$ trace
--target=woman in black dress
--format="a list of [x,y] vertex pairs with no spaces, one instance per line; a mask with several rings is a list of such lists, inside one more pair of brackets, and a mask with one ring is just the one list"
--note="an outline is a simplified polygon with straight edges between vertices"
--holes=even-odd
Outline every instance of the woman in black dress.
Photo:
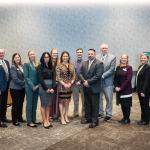
[[40,82],[39,93],[41,101],[41,112],[43,123],[44,128],[48,129],[48,128],[53,126],[49,120],[50,111],[50,107],[52,104],[54,89],[55,84],[54,77],[54,70],[52,66],[52,63],[50,54],[48,52],[44,52],[41,57],[40,61],[41,63],[39,67],[38,68],[39,80]]

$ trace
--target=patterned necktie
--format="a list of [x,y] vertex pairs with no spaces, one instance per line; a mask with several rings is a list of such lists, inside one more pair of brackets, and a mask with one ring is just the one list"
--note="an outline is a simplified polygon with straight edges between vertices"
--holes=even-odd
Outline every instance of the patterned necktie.
[[2,65],[4,70],[6,74],[6,79],[8,82],[9,78],[9,75],[7,66],[4,60],[2,60]]

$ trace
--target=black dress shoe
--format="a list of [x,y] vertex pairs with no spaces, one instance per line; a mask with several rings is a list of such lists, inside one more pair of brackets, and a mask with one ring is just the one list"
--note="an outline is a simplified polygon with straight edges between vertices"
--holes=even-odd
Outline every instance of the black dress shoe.
[[105,117],[101,114],[99,114],[98,117],[98,118],[102,119],[100,118],[104,118]]
[[136,124],[140,125],[148,125],[150,123],[148,122],[141,121]]
[[21,125],[17,122],[13,123],[14,126],[19,126]]
[[123,118],[117,122],[122,123],[123,123],[125,119]]
[[111,119],[111,117],[107,116],[104,118],[104,121],[110,121]]
[[130,119],[126,119],[120,123],[125,125],[127,124],[130,124]]
[[92,123],[90,123],[89,128],[94,128],[99,125],[97,124],[99,123],[94,122]]
[[0,123],[0,127],[5,128],[9,127],[5,124],[6,123],[1,122]]
[[82,119],[81,122],[81,124],[87,124],[92,122],[90,120]]
[[43,123],[39,122],[38,122],[34,121],[36,122],[32,122],[37,125],[41,125]]

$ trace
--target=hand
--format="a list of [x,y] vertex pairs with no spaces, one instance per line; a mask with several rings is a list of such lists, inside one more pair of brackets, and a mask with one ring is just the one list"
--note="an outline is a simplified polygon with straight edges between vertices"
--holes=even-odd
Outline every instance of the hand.
[[117,93],[118,92],[120,91],[120,87],[116,87],[115,89]]
[[140,93],[141,97],[145,97],[145,94],[144,93]]
[[83,84],[85,87],[89,87],[89,85],[87,80],[84,80]]
[[32,90],[35,91],[39,88],[39,85],[37,85],[33,87]]
[[79,80],[77,83],[76,81],[76,85],[80,85],[81,84]]
[[52,89],[48,90],[51,92],[49,93],[54,93],[54,90]]

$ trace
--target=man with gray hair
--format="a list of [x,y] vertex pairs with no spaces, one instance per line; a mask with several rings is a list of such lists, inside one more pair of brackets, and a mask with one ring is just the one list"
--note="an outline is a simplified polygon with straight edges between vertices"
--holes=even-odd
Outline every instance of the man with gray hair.
[[[100,54],[97,55],[97,59],[98,59],[103,62],[104,66],[104,72],[102,76],[101,89],[100,95],[99,110],[99,118],[103,118],[105,114],[105,116],[104,121],[108,121],[111,120],[112,114],[112,108],[113,92],[113,78],[115,70],[116,61],[116,57],[108,52],[108,45],[103,43],[100,47]],[[103,106],[103,95],[105,96],[106,102],[106,106],[105,110],[106,114],[104,113]]]

